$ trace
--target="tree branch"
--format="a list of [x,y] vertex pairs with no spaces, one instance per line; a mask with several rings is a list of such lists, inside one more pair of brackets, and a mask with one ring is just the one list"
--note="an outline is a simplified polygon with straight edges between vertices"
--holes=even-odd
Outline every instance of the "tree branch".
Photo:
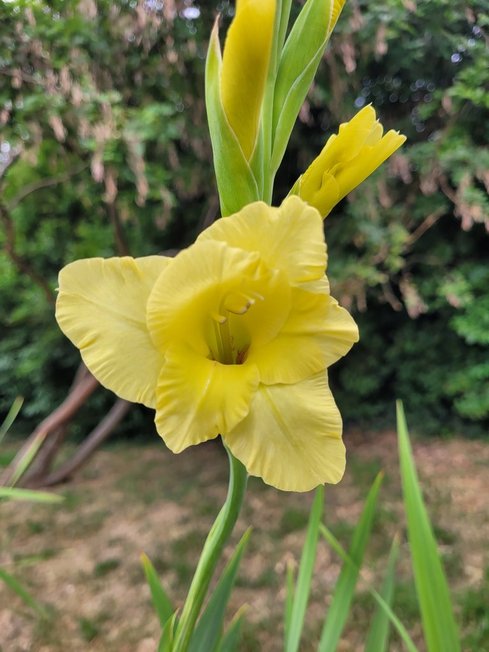
[[108,216],[114,232],[116,251],[119,256],[126,256],[130,255],[128,246],[125,238],[124,233],[115,202],[111,202],[107,204]]
[[88,168],[88,164],[85,164],[70,171],[51,177],[46,178],[31,182],[31,183],[25,186],[21,192],[9,202],[8,207],[9,211],[13,210],[17,205],[29,195],[36,191],[63,183],[69,180],[83,171]]
[[43,440],[70,420],[79,409],[98,386],[98,381],[90,374],[88,373],[83,379],[68,395],[62,403],[45,419],[40,424],[27,439],[13,460],[0,477],[0,485],[8,483],[15,469],[19,463],[35,441]]
[[[38,451],[30,466],[26,471],[22,478],[22,483],[26,486],[38,483],[42,483],[42,479],[48,475],[61,446],[66,436],[68,430],[69,422],[67,421],[53,430]],[[82,361],[78,368],[71,386],[68,393],[70,394],[91,374]]]
[[419,238],[441,218],[446,212],[444,208],[440,208],[435,211],[427,216],[419,226],[411,233],[407,239],[405,246],[407,248],[411,247]]
[[84,440],[75,453],[71,458],[52,473],[46,478],[40,480],[41,486],[52,486],[65,481],[76,471],[85,464],[105,439],[107,439],[129,410],[132,404],[122,399],[118,399],[111,409],[98,425]]

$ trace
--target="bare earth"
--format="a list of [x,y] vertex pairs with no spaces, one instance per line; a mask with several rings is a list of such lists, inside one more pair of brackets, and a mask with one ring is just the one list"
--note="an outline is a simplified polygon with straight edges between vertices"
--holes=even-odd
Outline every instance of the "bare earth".
[[[150,445],[117,444],[101,452],[73,482],[57,489],[66,499],[60,506],[20,503],[1,503],[0,566],[22,581],[31,594],[48,607],[49,617],[40,618],[0,582],[0,651],[5,652],[151,652],[156,649],[158,626],[138,557],[143,550],[154,563],[176,605],[180,605],[206,533],[226,495],[227,459],[219,446],[212,442],[175,457],[157,441]],[[346,437],[349,456],[347,475],[337,487],[327,487],[325,521],[346,546],[368,490],[378,470],[386,471],[376,524],[352,616],[340,650],[360,652],[374,607],[365,590],[366,581],[379,586],[389,545],[397,531],[403,542],[399,567],[398,610],[422,650],[415,600],[408,574],[409,563],[398,476],[396,435],[392,432],[363,434],[353,433]],[[481,587],[489,560],[489,513],[487,505],[489,443],[456,439],[415,442],[416,461],[457,606],[468,591]],[[249,605],[241,650],[275,652],[281,650],[284,572],[288,560],[299,560],[312,495],[281,493],[252,478],[233,544],[250,524],[254,528],[230,607],[230,616],[243,604]],[[324,541],[320,545],[302,652],[314,651],[328,602],[341,565]],[[395,637],[389,650],[403,650]]]

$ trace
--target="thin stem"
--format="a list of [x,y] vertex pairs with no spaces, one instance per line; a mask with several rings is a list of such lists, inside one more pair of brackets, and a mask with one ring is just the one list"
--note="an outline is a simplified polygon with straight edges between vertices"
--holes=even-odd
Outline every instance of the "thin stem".
[[230,466],[230,475],[227,498],[214,523],[207,537],[185,602],[175,636],[173,652],[187,652],[191,637],[216,566],[221,556],[223,549],[233,530],[241,509],[247,482],[247,473],[245,467],[226,449],[228,454]]

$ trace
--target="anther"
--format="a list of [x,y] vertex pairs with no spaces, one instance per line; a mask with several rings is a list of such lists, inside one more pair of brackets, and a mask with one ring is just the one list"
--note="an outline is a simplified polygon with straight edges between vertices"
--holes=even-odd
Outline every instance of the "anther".
[[227,319],[226,316],[222,315],[218,313],[213,312],[212,314],[211,312],[211,318],[215,321],[220,324],[222,324],[226,323]]
[[249,309],[255,302],[253,298],[245,294],[240,292],[230,293],[225,299],[224,303],[224,307],[227,311],[237,315],[242,315],[246,313]]
[[252,291],[247,295],[250,300],[252,299],[252,303],[254,304],[256,299],[263,301],[264,299],[264,297],[260,294],[258,292]]

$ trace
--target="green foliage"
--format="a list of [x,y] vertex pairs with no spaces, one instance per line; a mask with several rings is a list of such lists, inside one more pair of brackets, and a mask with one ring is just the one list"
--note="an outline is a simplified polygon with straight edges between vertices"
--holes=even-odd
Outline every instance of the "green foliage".
[[278,62],[273,111],[273,121],[276,126],[275,132],[272,136],[273,140],[272,167],[274,174],[279,166],[287,147],[295,121],[316,73],[327,43],[330,32],[329,25],[324,17],[331,15],[332,5],[331,0],[308,0],[297,18],[293,23]]
[[285,652],[295,652],[299,649],[310,592],[319,535],[319,529],[324,509],[324,486],[319,486],[316,492],[310,515],[307,531],[306,540],[303,547],[297,580],[295,583],[289,571],[288,577],[284,629],[284,646]]
[[[489,63],[485,1],[438,0],[419,3],[393,0],[377,3],[355,0],[346,3],[299,118],[278,177],[275,202],[279,202],[322,147],[327,136],[365,104],[372,102],[386,128],[401,129],[409,138],[399,154],[333,210],[326,223],[332,293],[357,313],[362,339],[347,359],[331,371],[340,406],[349,420],[388,419],[390,401],[400,395],[409,407],[414,425],[430,431],[471,431],[489,424],[487,259],[489,217],[488,180]],[[205,110],[204,85],[205,54],[215,12],[221,10],[225,24],[232,12],[232,2],[192,2],[200,15],[188,11],[188,3],[178,0],[172,13],[161,3],[148,3],[144,9],[129,1],[81,0],[30,3],[16,0],[0,5],[0,115],[1,131],[0,170],[13,159],[1,182],[3,212],[0,227],[0,412],[6,413],[17,394],[26,397],[23,419],[31,426],[62,401],[78,363],[78,354],[59,332],[52,313],[57,271],[68,261],[86,256],[143,255],[186,246],[218,212]],[[111,397],[95,396],[78,426],[86,431],[107,410]],[[132,428],[145,423],[141,412],[133,411]],[[290,12],[297,18],[302,5],[295,1]]]
[[[318,648],[318,652],[332,652],[336,650],[349,614],[352,601],[360,570],[362,566],[366,548],[371,534],[378,496],[383,476],[379,474],[373,484],[367,497],[363,511],[354,531],[348,555],[353,564],[344,563],[340,575],[336,584],[326,619],[324,623]],[[332,540],[325,526],[321,529],[328,541]]]
[[141,556],[141,560],[148,585],[150,589],[152,601],[160,622],[162,629],[170,619],[174,611],[171,601],[158,577],[156,570],[148,557],[143,553]]
[[[372,101],[386,128],[401,129],[409,140],[394,159],[353,193],[327,220],[326,231],[331,254],[329,269],[334,294],[359,311],[361,342],[333,372],[339,404],[350,419],[383,419],[386,402],[400,395],[410,407],[414,424],[426,431],[476,432],[475,421],[483,432],[489,421],[487,298],[487,257],[489,217],[487,128],[489,95],[486,83],[489,58],[485,41],[487,28],[482,1],[473,3],[469,12],[462,2],[407,3],[391,0],[381,4],[347,3],[319,80],[309,98],[307,130],[302,128],[296,144],[302,168],[309,162],[307,140],[318,151],[322,143],[319,126],[331,132],[336,122],[351,116],[356,108]],[[341,71],[345,64],[350,73],[347,77]]]
[[240,540],[209,598],[208,602],[199,619],[192,636],[188,652],[205,652],[218,649],[222,645],[226,646],[226,641],[230,635],[232,640],[239,635],[239,618],[235,621],[236,625],[231,627],[231,634],[223,632],[225,614],[242,557],[250,535],[251,530],[247,530]]
[[[172,603],[160,580],[156,571],[148,557],[143,552],[141,559],[151,594],[152,602],[158,616],[162,631],[158,650],[175,650],[184,649],[190,652],[199,652],[233,650],[240,636],[242,615],[237,614],[224,633],[224,619],[243,553],[246,547],[251,531],[247,530],[238,543],[234,550],[230,559],[223,570],[205,606],[199,615],[200,608],[208,586],[210,575],[201,587],[200,603],[197,607],[196,619],[188,624],[188,633],[187,642],[179,643],[178,632],[184,627],[187,612],[184,608],[181,623],[178,618],[179,612],[174,612]],[[211,541],[219,529],[219,519],[223,519],[220,515],[209,535]],[[192,582],[194,593],[196,584]],[[213,569],[206,569],[209,574]]]
[[489,645],[489,615],[487,609],[487,605],[489,601],[489,567],[486,567],[483,579],[480,587],[469,589],[464,596],[462,612],[462,622],[467,627],[468,632],[464,639],[464,648],[469,652],[476,652],[486,649]]
[[21,409],[23,402],[23,397],[16,397],[6,416],[4,420],[0,425],[0,444],[4,438],[15,420]]
[[222,60],[217,31],[213,30],[207,56],[206,73],[205,77],[206,105],[210,135],[213,146],[215,173],[223,216],[236,212],[245,205],[257,200],[259,196],[258,186],[249,163],[244,155],[240,144],[229,123],[225,113],[221,98],[221,68]]
[[[15,477],[12,481],[12,486],[0,486],[0,504],[2,500],[19,501],[29,501],[41,503],[54,503],[62,501],[64,497],[51,493],[17,488],[13,486],[15,483]],[[35,612],[43,619],[48,617],[48,613],[45,607],[34,598],[21,582],[8,572],[4,568],[0,567],[0,582],[5,584],[8,588],[19,596],[26,606],[27,606]],[[0,425],[0,442],[4,438],[22,407],[23,399],[18,397],[12,405],[5,419]]]
[[[386,652],[388,649],[390,623],[388,615],[379,603],[370,626],[365,646],[365,652]],[[379,595],[390,608],[394,592],[396,564],[399,551],[399,543],[397,539],[394,539],[389,556],[384,581]]]
[[40,616],[44,618],[47,614],[45,607],[32,597],[32,596],[18,580],[2,568],[0,568],[0,581],[6,585],[11,590],[19,596],[26,605]]
[[[93,2],[25,3],[20,0],[0,5],[0,47],[2,74],[0,80],[1,150],[0,171],[10,163],[1,182],[3,212],[0,224],[0,384],[0,412],[6,412],[16,394],[27,397],[23,417],[30,427],[64,398],[80,356],[59,332],[52,313],[57,272],[63,264],[76,258],[122,254],[143,255],[188,244],[203,221],[212,217],[216,209],[211,168],[208,164],[210,145],[205,123],[203,80],[205,45],[213,18],[213,8],[202,8],[198,22],[185,12],[183,1],[174,16],[156,9],[140,15],[132,3]],[[85,432],[107,408],[109,397],[99,401],[82,421]]]
[[450,595],[446,578],[437,548],[431,523],[424,502],[413,457],[402,402],[397,403],[397,419],[398,441],[402,486],[412,564],[416,588],[422,620],[425,639],[428,652],[435,652],[442,650],[457,652],[461,650],[458,628],[454,618]]

